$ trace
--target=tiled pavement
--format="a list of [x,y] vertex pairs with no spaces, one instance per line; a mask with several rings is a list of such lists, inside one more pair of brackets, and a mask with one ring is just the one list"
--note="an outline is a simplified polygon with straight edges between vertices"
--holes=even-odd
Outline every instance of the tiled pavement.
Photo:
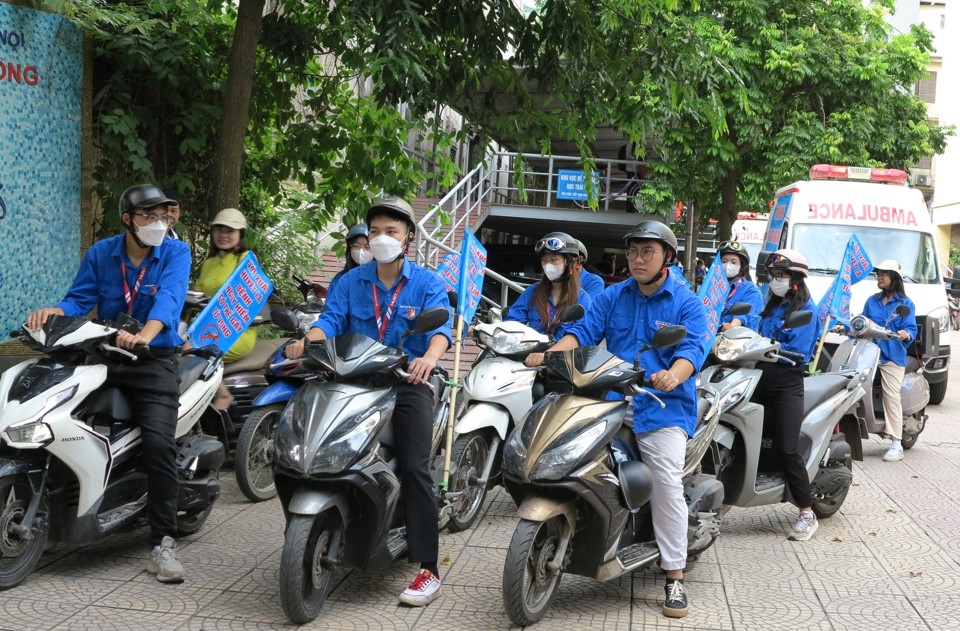
[[[960,385],[953,386],[943,405],[931,407],[928,428],[902,463],[881,463],[882,444],[874,438],[865,447],[866,461],[856,464],[854,486],[838,516],[824,521],[814,539],[806,543],[787,542],[783,534],[795,512],[785,506],[733,510],[725,517],[720,540],[686,573],[692,612],[682,620],[666,620],[659,612],[663,581],[656,571],[641,572],[606,585],[575,576],[563,576],[560,591],[545,619],[535,626],[542,631],[669,629],[703,630],[848,629],[942,630],[960,628],[960,395]],[[246,504],[227,471],[225,491],[206,526],[197,536],[182,540],[180,556],[189,574],[182,585],[161,585],[143,571],[146,554],[144,530],[80,549],[48,551],[34,574],[19,588],[0,593],[0,629],[14,631],[41,629],[192,630],[289,628],[278,600],[278,575],[283,523],[278,503]],[[502,492],[495,492],[479,524],[469,532],[441,537],[443,597],[425,610],[398,606],[396,596],[413,574],[413,567],[400,561],[377,574],[341,573],[319,620],[303,628],[342,630],[436,629],[463,630],[509,629],[499,590],[504,554],[514,527],[513,506]],[[952,366],[954,384],[960,384],[960,343]]]

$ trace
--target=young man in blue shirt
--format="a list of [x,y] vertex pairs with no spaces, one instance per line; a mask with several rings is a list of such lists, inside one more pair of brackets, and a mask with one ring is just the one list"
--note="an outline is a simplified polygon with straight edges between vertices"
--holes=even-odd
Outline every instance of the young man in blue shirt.
[[588,252],[586,247],[581,241],[577,240],[579,259],[578,267],[580,284],[581,288],[589,294],[593,299],[605,290],[605,284],[602,278],[598,275],[588,271],[584,266],[588,257]]
[[151,553],[146,568],[161,582],[182,582],[185,571],[175,556],[179,483],[176,465],[175,433],[179,403],[179,371],[175,351],[183,343],[178,333],[179,320],[188,288],[191,260],[189,247],[185,243],[167,238],[168,222],[167,205],[173,203],[157,186],[146,184],[130,187],[120,198],[119,213],[127,232],[95,243],[86,253],[74,281],[63,300],[55,307],[40,309],[29,315],[27,324],[30,329],[39,330],[51,315],[85,317],[96,307],[99,320],[114,321],[123,312],[144,323],[139,333],[119,332],[115,341],[119,347],[131,350],[138,345],[149,345],[152,357],[131,363],[107,363],[107,382],[119,387],[129,399],[142,432],[143,450],[142,462],[147,475]]
[[[416,226],[412,208],[402,199],[387,196],[368,209],[366,220],[375,265],[362,265],[347,272],[328,295],[324,312],[306,335],[309,340],[323,340],[350,332],[361,333],[396,348],[403,339],[403,348],[410,358],[408,385],[399,387],[393,417],[397,451],[401,466],[401,487],[404,498],[404,514],[410,561],[420,562],[420,571],[400,597],[400,602],[413,606],[425,606],[440,596],[441,584],[437,568],[439,540],[437,503],[430,468],[432,439],[433,394],[425,383],[452,341],[449,323],[426,333],[402,337],[424,309],[450,306],[443,282],[432,271],[405,260],[405,253],[415,236]],[[289,344],[285,355],[293,360],[303,354],[303,342]]]
[[[646,221],[635,226],[624,236],[631,278],[611,286],[593,301],[585,317],[571,326],[568,333],[549,350],[556,351],[573,349],[581,345],[595,345],[605,338],[607,349],[625,361],[632,363],[641,347],[651,342],[654,333],[664,326],[682,324],[687,328],[687,337],[675,347],[646,351],[639,356],[641,364],[665,406],[663,410],[652,398],[641,395],[633,398],[635,434],[642,458],[654,474],[655,484],[651,502],[655,537],[661,553],[661,565],[667,573],[663,614],[669,617],[684,617],[688,610],[688,599],[683,583],[683,569],[686,564],[688,513],[682,481],[686,442],[695,431],[697,403],[695,375],[704,358],[702,340],[707,328],[705,312],[697,296],[669,272],[668,267],[677,254],[677,240],[668,227],[660,222]],[[527,365],[542,365],[543,354],[528,356]]]

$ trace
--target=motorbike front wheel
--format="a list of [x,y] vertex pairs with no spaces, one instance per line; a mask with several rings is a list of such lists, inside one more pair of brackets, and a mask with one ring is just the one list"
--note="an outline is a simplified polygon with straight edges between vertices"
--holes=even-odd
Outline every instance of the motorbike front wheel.
[[274,434],[281,414],[284,408],[284,404],[274,404],[253,410],[245,420],[238,438],[235,453],[235,475],[241,492],[251,501],[258,502],[271,499],[276,496],[276,489],[273,478],[272,467],[272,454]]
[[22,582],[34,569],[42,553],[49,532],[45,525],[45,511],[42,503],[36,519],[31,538],[26,539],[17,530],[24,518],[33,496],[32,488],[28,481],[20,477],[11,476],[0,480],[0,590],[11,588]]
[[456,465],[456,474],[451,482],[450,491],[461,493],[454,502],[454,509],[447,527],[450,532],[459,532],[469,529],[479,515],[487,492],[487,484],[479,484],[475,481],[482,475],[489,452],[489,439],[484,432],[477,431],[458,436],[453,446],[451,461]]
[[513,623],[523,627],[533,624],[542,618],[557,592],[562,576],[562,570],[551,571],[547,566],[554,561],[561,563],[563,559],[555,559],[562,532],[562,517],[557,516],[544,522],[521,519],[517,525],[506,555],[502,583],[502,590],[505,609]]
[[322,561],[328,554],[337,518],[326,512],[316,516],[292,515],[286,529],[280,568],[280,594],[283,610],[291,621],[298,624],[308,623],[317,617],[325,602],[332,579],[332,570],[324,567]]

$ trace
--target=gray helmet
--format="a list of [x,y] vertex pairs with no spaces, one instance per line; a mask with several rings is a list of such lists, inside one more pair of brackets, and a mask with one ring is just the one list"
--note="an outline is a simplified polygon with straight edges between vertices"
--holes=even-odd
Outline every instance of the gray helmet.
[[389,196],[379,200],[372,205],[367,212],[366,217],[366,224],[369,226],[373,217],[384,214],[397,219],[405,220],[408,224],[411,232],[416,232],[416,219],[412,208],[409,203],[399,197]]
[[121,196],[119,203],[119,216],[130,212],[136,208],[148,208],[162,204],[174,204],[177,202],[167,197],[160,188],[152,184],[140,184],[128,188]]
[[588,257],[588,251],[586,247],[581,240],[577,240],[578,250],[580,257],[585,261]]
[[632,227],[624,236],[625,244],[629,246],[629,243],[634,240],[655,240],[660,242],[671,250],[674,258],[676,258],[678,247],[678,242],[676,237],[670,228],[666,225],[658,221],[649,220],[640,223]]
[[545,252],[578,256],[579,252],[578,241],[566,233],[560,232],[550,232],[535,244],[535,253],[540,256]]
[[345,236],[345,241],[349,241],[356,237],[362,236],[367,237],[369,233],[367,225],[363,223],[361,223],[351,227],[347,232]]

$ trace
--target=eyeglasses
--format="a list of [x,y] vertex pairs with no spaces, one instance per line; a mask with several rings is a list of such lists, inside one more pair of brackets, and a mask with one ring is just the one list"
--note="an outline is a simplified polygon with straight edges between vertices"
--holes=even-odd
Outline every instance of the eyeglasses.
[[728,241],[720,244],[718,251],[728,250],[732,250],[736,252],[740,252],[745,249],[743,245],[738,241]]
[[633,248],[632,247],[626,250],[626,258],[631,261],[635,260],[639,256],[644,261],[648,261],[663,250],[652,247],[645,247],[641,249]]
[[552,251],[558,251],[564,248],[565,244],[561,239],[553,237],[555,238],[540,239],[535,246],[535,252],[538,253],[544,249]]
[[133,213],[133,217],[138,217],[146,220],[146,223],[154,223],[158,221],[169,224],[172,219],[172,217],[168,214],[140,213]]
[[787,279],[789,278],[789,274],[785,274],[776,272],[774,272],[770,274],[770,278],[774,280],[780,280]]

